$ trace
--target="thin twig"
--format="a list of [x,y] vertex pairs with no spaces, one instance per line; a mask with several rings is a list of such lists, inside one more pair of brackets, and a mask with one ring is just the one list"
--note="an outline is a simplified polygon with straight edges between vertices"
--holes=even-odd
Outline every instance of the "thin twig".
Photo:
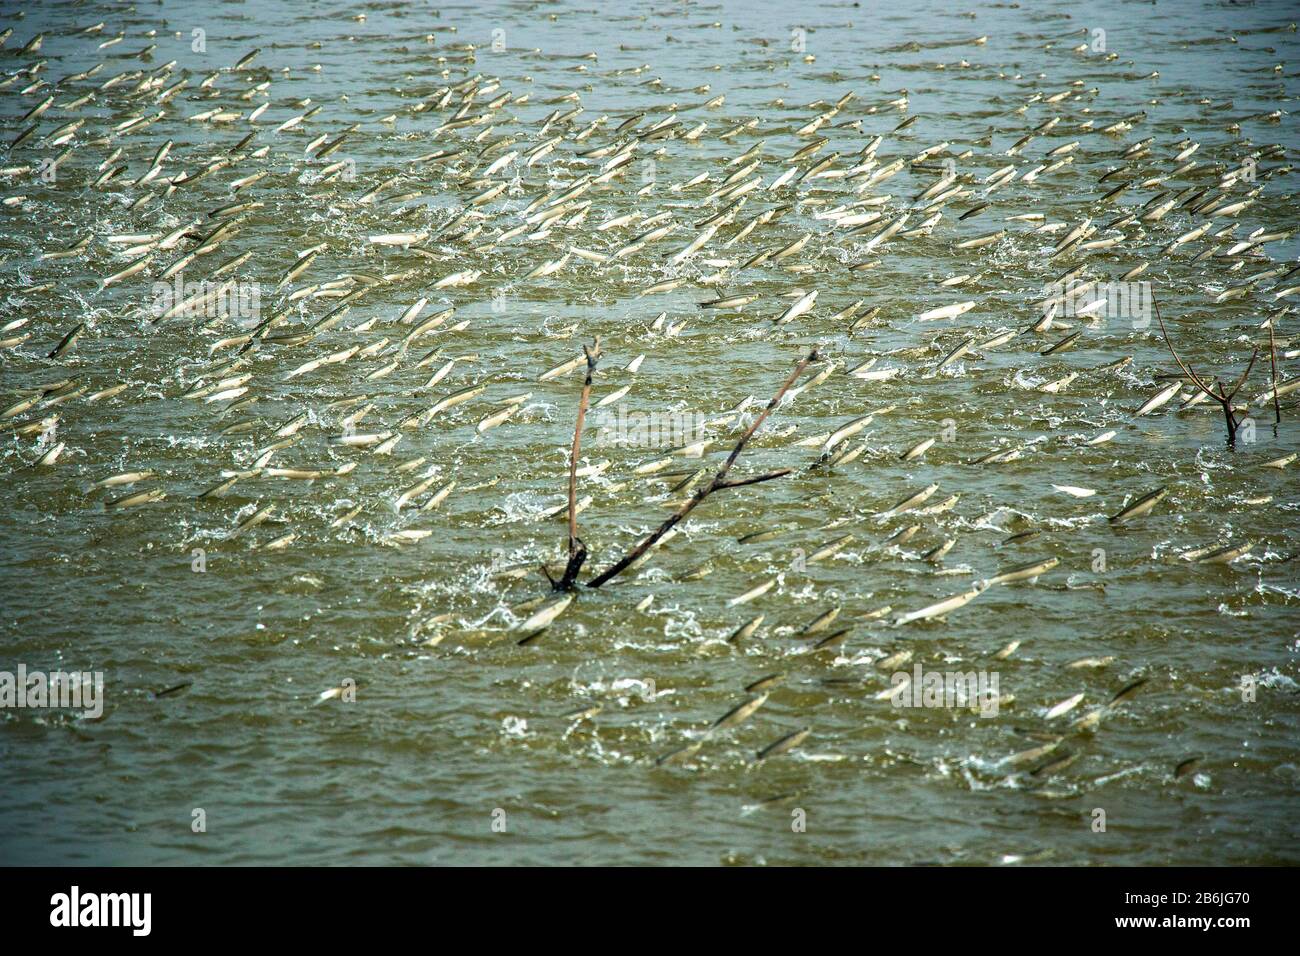
[[717,488],[720,490],[746,486],[780,478],[790,473],[795,469],[789,468],[784,468],[746,478],[729,480],[718,483]]
[[1204,383],[1188,365],[1179,357],[1170,340],[1153,293],[1152,300],[1165,342],[1172,356],[1181,369],[1193,382],[1199,389],[1217,400],[1222,401],[1222,397],[1204,384]]
[[1228,444],[1234,447],[1238,423],[1232,405],[1233,398],[1245,383],[1257,359],[1259,352],[1258,346],[1255,347],[1248,365],[1231,392],[1226,391],[1224,385],[1218,382],[1217,377],[1214,384],[1218,384],[1218,392],[1203,382],[1178,354],[1169,337],[1153,293],[1152,300],[1163,337],[1171,355],[1182,370],[1200,390],[1220,404],[1224,413]]
[[554,590],[570,591],[587,556],[587,551],[577,534],[577,465],[581,448],[581,439],[597,361],[600,355],[600,338],[596,337],[591,347],[583,346],[587,369],[580,399],[570,457],[568,493],[568,559],[564,573],[560,581],[550,580]]
[[576,473],[581,444],[581,436],[589,401],[595,367],[600,354],[600,344],[598,336],[590,349],[584,345],[583,350],[586,358],[587,368],[584,384],[581,394],[571,451],[569,477],[569,556],[574,554],[578,545],[577,538],[576,507]]
[[793,469],[783,469],[758,476],[754,479],[729,481],[725,477],[750,439],[810,363],[819,357],[815,346],[798,364],[770,401],[764,410],[746,430],[727,459],[715,474],[711,482],[696,492],[671,516],[620,560],[588,583],[588,587],[598,588],[630,567],[713,492],[779,478],[790,473]]
[[1276,355],[1274,328],[1274,321],[1270,318],[1269,325],[1269,340],[1273,396],[1273,401],[1275,409],[1275,424],[1280,424],[1281,420],[1278,391]]
[[1245,382],[1257,359],[1259,352],[1258,346],[1255,346],[1251,358],[1246,369],[1232,390],[1225,396],[1229,401],[1234,398],[1237,393]]

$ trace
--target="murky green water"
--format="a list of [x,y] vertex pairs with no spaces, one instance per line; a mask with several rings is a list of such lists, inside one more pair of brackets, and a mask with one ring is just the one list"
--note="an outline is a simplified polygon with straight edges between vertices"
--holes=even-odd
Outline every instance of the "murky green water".
[[[967,15],[945,4],[359,5],[270,3],[6,6],[0,101],[7,150],[0,179],[1,405],[34,402],[2,421],[6,506],[0,514],[0,669],[103,671],[105,715],[10,709],[0,715],[0,859],[13,863],[1297,863],[1298,466],[1267,467],[1296,451],[1300,412],[1291,393],[1274,428],[1265,320],[1274,317],[1280,377],[1294,377],[1296,223],[1296,10],[1284,2],[972,5]],[[593,403],[629,387],[586,431],[580,534],[603,570],[681,503],[687,474],[723,462],[746,422],[814,344],[835,370],[780,408],[743,454],[732,477],[791,467],[788,478],[712,495],[645,565],[577,601],[533,642],[519,629],[564,557],[567,465],[581,373],[538,379],[601,336]],[[1257,344],[1266,349],[1237,400],[1249,406],[1233,449],[1215,402],[1132,414],[1177,372],[1154,324],[1136,316],[1064,316],[1033,334],[1046,284],[1075,266],[1106,282],[1142,263],[1179,350],[1196,370],[1235,381]],[[224,221],[228,236],[179,272],[184,282],[235,280],[259,300],[242,315],[155,320],[156,281]],[[996,676],[1005,699],[993,718],[960,707],[896,708],[880,693],[915,666]],[[620,412],[707,426],[704,459],[610,442]],[[891,623],[1006,569],[1056,558],[1036,581],[993,586],[942,620]],[[641,136],[623,172],[590,187],[549,227],[526,220]],[[697,254],[672,261],[726,205],[724,177],[762,181]],[[853,202],[846,213],[934,226],[875,245],[831,214]],[[767,674],[785,675],[747,722],[704,738],[704,731]],[[843,446],[853,459],[827,468],[807,440],[876,412]],[[1121,243],[1051,252],[1084,219]],[[1227,565],[1187,560],[1194,549],[1252,543],[1250,554]],[[1117,525],[1106,520],[1144,492],[1168,489],[1151,513]],[[476,384],[484,391],[411,429],[399,423]],[[601,262],[648,229],[660,213],[676,230],[641,249]],[[920,209],[947,168],[970,194]],[[756,763],[755,751],[805,726],[812,733],[790,752]],[[822,136],[828,141],[776,190],[789,156]],[[919,313],[968,300],[976,306],[955,319],[917,321]],[[340,437],[399,433],[387,454]],[[783,326],[772,320],[813,289],[815,306]],[[305,413],[293,443],[264,456],[284,424]],[[840,617],[811,641],[798,631],[833,606]],[[155,477],[88,491],[103,477],[146,469]],[[152,488],[167,497],[125,509],[105,503]],[[412,249],[369,241],[389,233],[428,233]],[[1190,211],[1247,161],[1217,207]],[[698,309],[697,302],[752,294],[744,309]],[[878,516],[933,483],[920,510]],[[453,316],[399,348],[425,318],[454,307]],[[657,767],[656,759],[696,741],[693,758]],[[986,195],[989,176],[1010,164],[1016,178]],[[356,292],[310,341],[294,339]],[[235,538],[232,530],[270,504],[270,518]],[[81,322],[80,340],[56,359],[46,356]],[[745,264],[809,236],[796,255]],[[1175,199],[1168,214],[1108,228]],[[738,644],[726,638],[758,614],[764,621]],[[814,641],[848,626],[843,642],[814,652]],[[136,255],[145,269],[101,288]],[[783,214],[740,235],[755,214],[783,207]],[[915,461],[899,455],[927,437],[936,442]],[[1207,221],[1213,233],[1161,250]],[[834,317],[859,299],[866,322]],[[196,497],[239,472],[225,496]],[[524,395],[501,425],[477,427]],[[309,481],[264,469],[327,472]],[[503,192],[457,217],[495,183]],[[957,244],[1003,229],[990,246]],[[1073,348],[1040,354],[1076,330]],[[1057,117],[1013,156],[1013,143]],[[1055,741],[1040,758],[1006,759]],[[1097,727],[1071,724],[1105,707]],[[966,339],[971,352],[936,369]],[[355,685],[355,699],[317,699]]]

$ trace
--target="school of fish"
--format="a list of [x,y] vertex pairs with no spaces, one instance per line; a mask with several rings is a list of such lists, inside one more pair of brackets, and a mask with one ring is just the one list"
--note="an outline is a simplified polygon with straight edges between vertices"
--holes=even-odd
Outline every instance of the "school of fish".
[[[98,656],[118,694],[102,727],[67,726],[79,739],[195,701],[258,713],[266,686],[204,682],[248,654],[272,671],[274,727],[365,721],[368,738],[411,705],[402,680],[429,681],[430,788],[470,757],[502,776],[558,755],[525,816],[568,813],[606,787],[677,800],[717,780],[733,818],[787,832],[791,807],[818,826],[818,799],[869,770],[957,801],[1025,793],[1064,842],[976,855],[980,863],[1088,859],[1088,811],[1137,800],[1126,783],[1224,800],[1201,812],[1246,820],[1273,791],[1231,800],[1241,738],[1259,732],[1271,754],[1296,725],[1300,586],[1297,200],[1296,25],[1281,6],[1218,12],[1225,28],[1179,21],[1179,55],[1234,64],[1242,102],[1149,68],[1141,37],[1095,17],[996,4],[912,19],[898,43],[872,39],[875,4],[812,4],[803,24],[710,3],[613,10],[588,50],[583,25],[604,12],[567,3],[441,8],[379,2],[298,12],[305,32],[198,11],[92,2],[30,9],[0,25],[0,270],[0,434],[11,515],[0,524],[11,653],[80,660],[79,631],[116,646],[149,634],[137,653]],[[916,712],[893,705],[891,675],[914,668],[998,673],[997,717],[981,717],[974,701]],[[1191,696],[1214,697],[1225,738],[1167,729],[1161,754],[1129,737]],[[554,589],[566,560],[571,444],[580,403],[585,415],[571,517],[588,555],[574,588]],[[842,813],[815,861],[873,860]],[[1196,640],[1230,640],[1243,657],[1198,680]],[[893,861],[967,861],[957,837],[938,847],[888,850]],[[690,513],[608,581],[595,580],[684,505]],[[344,95],[320,83],[347,68],[371,72]],[[1275,696],[1264,728],[1242,687]],[[708,861],[753,862],[764,853],[708,851]],[[549,46],[524,45],[532,22],[544,22]],[[616,840],[593,859],[674,859],[620,855]],[[636,432],[651,412],[673,427]],[[67,590],[93,580],[97,602]],[[830,35],[866,28],[852,47]],[[1271,763],[1283,791],[1297,775]],[[1203,862],[1190,847],[1162,859]],[[586,762],[617,768],[585,780]]]

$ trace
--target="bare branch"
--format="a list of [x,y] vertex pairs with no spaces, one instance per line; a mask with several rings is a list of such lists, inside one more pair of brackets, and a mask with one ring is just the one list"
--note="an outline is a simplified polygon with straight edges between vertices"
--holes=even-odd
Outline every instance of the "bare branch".
[[1243,385],[1252,370],[1259,353],[1258,347],[1256,346],[1246,369],[1230,393],[1225,394],[1226,400],[1231,401]]
[[568,492],[568,559],[563,576],[558,582],[552,580],[553,590],[571,590],[588,553],[577,535],[577,465],[581,448],[581,437],[591,393],[595,368],[601,352],[600,339],[596,337],[591,347],[583,346],[587,367],[583,388],[581,393],[570,457]]
[[715,477],[715,483],[726,474],[739,456],[750,439],[778,404],[809,363],[817,358],[817,349],[813,348],[809,353],[796,367],[762,412],[749,427],[743,435],[724,464]]
[[1172,356],[1181,369],[1193,382],[1199,389],[1217,400],[1222,401],[1223,397],[1205,385],[1203,381],[1196,374],[1178,355],[1171,342],[1164,324],[1153,291],[1152,300],[1165,342]]
[[1274,329],[1275,323],[1271,318],[1269,322],[1269,340],[1272,382],[1273,400],[1275,411],[1275,424],[1280,424],[1281,420],[1279,398],[1277,390],[1278,386],[1277,375],[1276,352]]
[[722,481],[716,484],[716,490],[722,490],[750,485],[781,478],[795,470],[788,467],[746,478]]
[[781,477],[790,473],[791,469],[784,469],[758,476],[754,479],[727,481],[726,476],[750,439],[810,363],[819,357],[815,346],[796,366],[762,412],[744,433],[727,459],[715,474],[711,482],[696,492],[672,515],[621,559],[588,583],[587,587],[598,588],[629,568],[714,491],[756,483]]
[[1200,390],[1220,404],[1224,413],[1228,444],[1234,447],[1238,423],[1231,401],[1247,380],[1259,355],[1258,345],[1254,348],[1250,361],[1230,393],[1226,389],[1216,376],[1213,384],[1218,386],[1218,392],[1205,384],[1188,365],[1184,363],[1171,343],[1153,294],[1152,300],[1164,339],[1170,353],[1183,371]]

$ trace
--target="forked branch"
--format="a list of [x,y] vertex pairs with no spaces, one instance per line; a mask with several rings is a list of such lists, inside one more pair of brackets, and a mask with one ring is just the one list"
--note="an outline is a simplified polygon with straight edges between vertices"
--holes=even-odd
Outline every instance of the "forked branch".
[[1239,423],[1233,409],[1233,399],[1244,384],[1252,370],[1259,353],[1258,345],[1255,347],[1247,367],[1230,392],[1220,384],[1216,392],[1213,385],[1207,385],[1178,354],[1170,339],[1153,293],[1152,301],[1164,340],[1171,355],[1180,368],[1199,390],[1220,404],[1224,413],[1228,444],[1234,446]]
[[783,477],[793,469],[781,469],[745,479],[728,480],[726,476],[751,438],[810,363],[818,358],[817,348],[813,348],[797,365],[761,413],[748,427],[725,462],[721,465],[711,481],[697,491],[670,517],[622,558],[588,583],[588,587],[598,588],[629,568],[710,495],[716,491],[745,486]]

